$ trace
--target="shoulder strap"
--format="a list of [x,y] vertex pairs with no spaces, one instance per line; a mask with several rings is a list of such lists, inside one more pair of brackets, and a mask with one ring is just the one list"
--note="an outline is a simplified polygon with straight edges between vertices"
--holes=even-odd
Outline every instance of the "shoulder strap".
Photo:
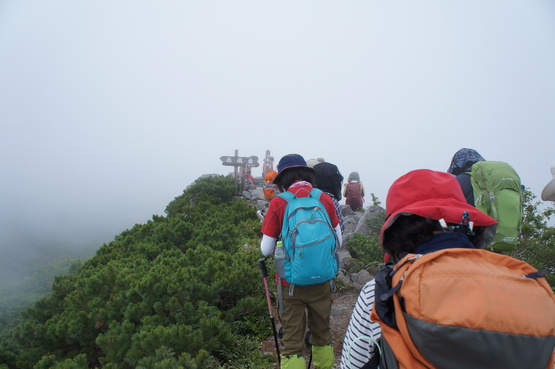
[[[375,305],[381,301],[394,300],[389,302],[389,306],[385,306],[386,310],[392,309],[390,313],[394,316],[394,320],[395,326],[390,326],[378,313],[376,307],[372,309],[371,316],[371,320],[379,323],[382,330],[382,335],[381,339],[387,340],[388,345],[393,350],[395,358],[407,358],[403,368],[422,369],[435,367],[429,363],[417,349],[412,341],[406,341],[404,337],[409,334],[405,318],[403,314],[404,307],[396,294],[393,298],[390,294],[379,296],[378,286],[376,283],[376,289],[375,294],[376,298]],[[394,284],[400,287],[406,271],[410,265],[412,265],[416,258],[420,258],[423,255],[408,254],[393,267],[385,277],[392,278],[386,281],[386,289],[391,287]],[[387,359],[385,364],[390,364]],[[400,360],[401,359],[397,359],[392,362]]]
[[278,195],[277,196],[283,199],[288,203],[292,200],[294,199],[295,195],[288,191],[286,191]]
[[[276,196],[283,198],[286,202],[289,202],[295,198],[296,198],[296,195],[288,191],[286,191]],[[320,201],[320,198],[323,192],[317,188],[313,188],[310,193],[311,197],[316,199],[316,200]]]
[[310,196],[320,201],[320,198],[323,192],[319,189],[315,188],[313,188],[310,194]]

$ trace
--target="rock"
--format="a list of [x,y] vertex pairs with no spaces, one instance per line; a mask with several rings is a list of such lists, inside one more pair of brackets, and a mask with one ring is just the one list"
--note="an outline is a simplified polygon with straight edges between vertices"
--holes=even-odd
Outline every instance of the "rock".
[[353,283],[359,286],[362,286],[372,279],[373,277],[369,272],[365,270],[361,270],[361,271],[351,274],[350,278]]
[[355,229],[353,233],[359,233],[364,235],[368,237],[373,233],[379,233],[382,224],[385,217],[385,210],[378,206],[369,206],[365,211],[361,218],[359,220]]
[[256,200],[255,205],[258,210],[264,215],[265,215],[269,204],[269,202],[265,200]]
[[346,285],[350,284],[350,279],[348,275],[347,277],[346,271],[342,269],[339,269],[338,273],[336,277],[336,278],[340,280]]
[[349,217],[353,216],[355,212],[354,212],[350,206],[345,205],[341,205],[341,213],[343,217]]
[[352,238],[361,220],[364,216],[364,213],[358,212],[353,211],[350,207],[345,205],[341,205],[341,211],[345,227],[343,238],[343,245],[346,245],[348,241]]
[[347,248],[343,247],[338,250],[339,266],[340,269],[350,270],[353,264],[351,255]]
[[250,192],[253,198],[255,198],[259,200],[264,200],[264,195],[263,188],[261,187],[257,187],[251,190],[250,191]]

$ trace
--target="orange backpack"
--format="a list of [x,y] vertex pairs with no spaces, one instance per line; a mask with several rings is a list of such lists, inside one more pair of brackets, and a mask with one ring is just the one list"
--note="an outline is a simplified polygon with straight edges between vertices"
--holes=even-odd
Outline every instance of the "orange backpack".
[[278,173],[275,170],[271,170],[266,173],[265,177],[264,194],[265,200],[270,201],[275,197],[276,193],[276,186],[273,182]]
[[380,323],[382,334],[381,350],[382,362],[381,368],[422,369],[426,368],[472,369],[508,369],[553,369],[555,341],[555,294],[541,273],[525,262],[503,255],[484,250],[455,248],[442,250],[422,255],[408,254],[394,266],[386,265],[376,275],[376,300],[370,319]]

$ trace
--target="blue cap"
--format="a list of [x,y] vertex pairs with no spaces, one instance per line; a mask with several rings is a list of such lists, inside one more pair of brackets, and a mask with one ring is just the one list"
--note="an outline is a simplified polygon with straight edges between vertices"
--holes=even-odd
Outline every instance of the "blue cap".
[[278,182],[281,175],[285,170],[292,168],[298,168],[300,167],[312,172],[315,173],[317,172],[312,168],[307,166],[305,159],[301,155],[297,154],[289,154],[282,157],[279,162],[277,166],[278,174],[274,180],[274,184]]

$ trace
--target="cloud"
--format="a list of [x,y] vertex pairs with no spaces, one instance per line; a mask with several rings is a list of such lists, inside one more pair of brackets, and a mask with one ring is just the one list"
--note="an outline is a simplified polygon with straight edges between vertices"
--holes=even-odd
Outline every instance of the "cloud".
[[165,206],[196,178],[207,173],[228,174],[231,168],[222,166],[219,157],[239,151],[240,155],[262,157],[268,148],[276,159],[293,151],[307,158],[322,156],[337,165],[345,177],[358,170],[367,190],[384,202],[389,185],[399,176],[417,167],[446,171],[453,154],[462,147],[473,147],[488,159],[510,162],[537,195],[551,178],[549,167],[554,158],[555,114],[555,25],[552,21],[555,7],[550,1],[438,2],[365,3],[323,1],[264,3],[249,1],[228,2],[132,1],[82,3],[60,0],[45,4],[24,0],[0,5],[0,120],[2,127],[0,145],[2,182],[0,218],[3,225],[1,245],[7,249],[25,229],[37,240],[63,237],[71,244],[81,237],[99,245],[137,223],[144,223],[154,214],[163,214]]

